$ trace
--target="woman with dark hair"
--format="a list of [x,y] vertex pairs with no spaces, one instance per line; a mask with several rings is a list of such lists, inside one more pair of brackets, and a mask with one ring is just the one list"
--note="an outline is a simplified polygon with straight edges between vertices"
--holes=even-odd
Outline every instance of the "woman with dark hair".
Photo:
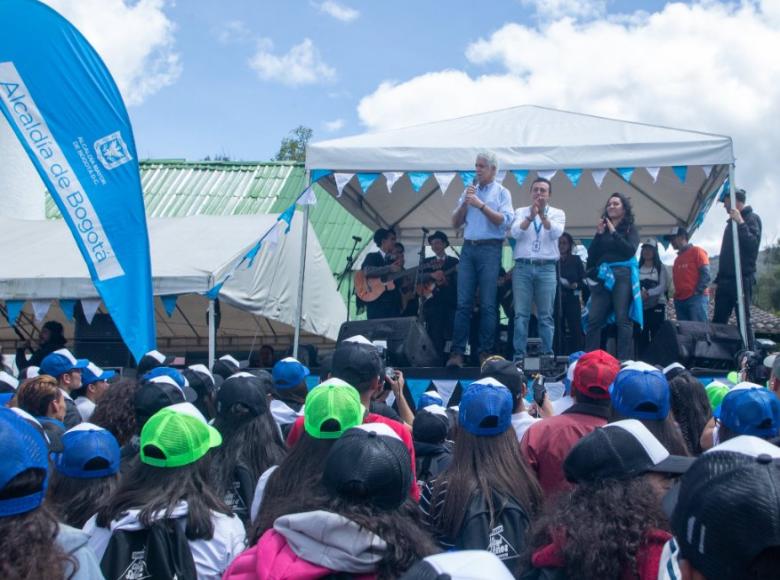
[[273,385],[267,372],[261,377],[243,372],[233,375],[222,384],[217,396],[217,413],[214,426],[222,435],[223,444],[212,453],[210,467],[211,481],[214,489],[239,518],[246,524],[250,521],[250,507],[256,484],[261,474],[270,467],[279,464],[285,456],[286,449],[279,430],[269,410],[268,395]]
[[575,246],[573,238],[567,231],[559,237],[558,244],[560,255],[559,268],[561,293],[560,312],[560,338],[568,336],[564,350],[561,354],[567,354],[582,350],[583,336],[581,320],[582,316],[582,308],[581,297],[584,285],[585,270],[582,260],[573,251]]
[[[38,349],[33,350],[29,341],[16,351],[16,363],[17,367],[20,371],[29,366],[35,366],[39,367],[44,358],[49,354],[64,347],[67,342],[64,336],[64,329],[61,323],[51,320],[43,325],[40,331],[38,339]],[[29,360],[26,355],[28,350],[32,353]]]
[[639,243],[639,234],[634,224],[634,217],[630,200],[621,193],[613,193],[608,200],[588,252],[587,268],[589,278],[599,282],[592,287],[585,344],[585,351],[592,351],[601,348],[603,328],[607,325],[610,315],[614,314],[618,337],[615,356],[622,361],[634,358],[633,331],[632,319],[642,315],[639,300],[639,273],[634,257]]
[[14,397],[8,405],[18,407],[33,416],[41,425],[49,440],[50,449],[55,452],[61,450],[62,446],[61,439],[66,429],[63,422],[66,410],[64,394],[58,386],[57,380],[48,375],[39,375],[39,376],[24,382],[19,387]]
[[82,423],[65,433],[62,439],[63,451],[54,455],[54,468],[48,493],[49,505],[63,522],[76,528],[82,528],[86,522],[114,492],[118,484],[120,460],[120,447],[111,433],[90,423]]
[[102,577],[95,557],[87,545],[87,536],[82,532],[64,524],[60,524],[44,504],[47,484],[48,450],[42,437],[31,425],[8,409],[0,409],[0,438],[3,442],[3,460],[0,464],[0,526],[0,579],[51,579],[88,580]]
[[366,424],[349,430],[336,440],[326,459],[320,488],[285,500],[287,514],[276,519],[272,527],[263,534],[257,544],[238,557],[225,575],[225,579],[266,579],[285,580],[289,578],[352,577],[388,579],[397,578],[419,560],[438,551],[430,537],[420,525],[415,506],[408,497],[408,490],[413,480],[410,456],[403,442],[388,426],[381,424]]
[[[117,490],[85,525],[84,530],[90,537],[89,542],[105,574],[131,564],[120,561],[126,542],[125,533],[152,529],[156,523],[165,521],[177,541],[186,540],[198,579],[219,579],[231,561],[244,548],[245,532],[241,522],[208,485],[205,458],[209,450],[220,445],[222,440],[218,431],[207,424],[201,413],[190,403],[181,403],[161,409],[145,423],[141,433],[139,459],[123,477]],[[145,561],[144,565],[148,568],[160,563]]]
[[94,424],[107,430],[114,436],[121,447],[125,446],[137,432],[136,414],[134,400],[138,385],[134,380],[125,379],[115,383],[110,383],[108,390],[105,395],[98,403],[90,420]]
[[587,435],[574,446],[564,462],[565,477],[576,486],[545,509],[545,514],[534,524],[530,551],[525,554],[531,565],[523,576],[524,580],[563,578],[618,580],[629,578],[656,580],[663,546],[671,537],[668,520],[661,508],[661,500],[672,484],[671,478],[679,475],[688,468],[693,458],[673,457],[640,422],[633,420],[626,420],[608,425]]
[[639,259],[639,276],[643,306],[643,327],[639,339],[639,355],[641,359],[653,339],[657,331],[666,318],[667,291],[669,284],[669,275],[661,261],[657,246],[657,241],[651,237],[642,242],[641,251]]
[[704,451],[701,446],[700,439],[705,427],[712,416],[712,412],[706,390],[702,383],[686,369],[672,378],[669,382],[671,397],[671,411],[690,452],[697,457]]
[[424,487],[420,507],[428,525],[443,548],[460,550],[498,548],[499,556],[510,571],[518,574],[519,556],[525,546],[527,528],[541,502],[541,490],[535,477],[522,458],[515,433],[511,424],[513,401],[508,389],[493,379],[484,378],[470,385],[463,394],[459,407],[459,425],[455,438],[454,457],[448,469]]

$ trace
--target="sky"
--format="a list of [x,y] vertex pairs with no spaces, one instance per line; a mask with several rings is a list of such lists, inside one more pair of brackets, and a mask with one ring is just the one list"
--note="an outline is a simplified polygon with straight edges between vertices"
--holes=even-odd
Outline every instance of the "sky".
[[[780,183],[774,172],[780,139],[780,0],[696,0],[685,2],[622,0],[483,0],[478,3],[459,0],[288,0],[272,2],[253,0],[45,0],[79,28],[104,58],[126,99],[140,158],[201,158],[218,155],[237,160],[268,160],[276,153],[281,139],[300,124],[313,128],[315,141],[527,104],[728,135],[734,137],[738,186],[747,189],[752,204],[764,219],[764,244],[780,236],[777,215]],[[716,205],[693,241],[717,254],[726,214]]]

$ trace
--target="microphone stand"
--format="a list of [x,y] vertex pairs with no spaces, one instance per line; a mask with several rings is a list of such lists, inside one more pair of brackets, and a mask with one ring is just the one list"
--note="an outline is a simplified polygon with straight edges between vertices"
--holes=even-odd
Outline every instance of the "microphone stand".
[[352,288],[353,279],[352,274],[352,268],[354,264],[354,254],[360,240],[361,239],[353,235],[353,245],[348,256],[346,258],[346,265],[338,277],[337,291],[339,292],[345,279],[347,280],[348,287],[347,300],[347,321],[350,320],[350,309],[352,298],[353,289]]
[[[425,248],[426,238],[429,232],[428,228],[421,228],[422,234],[421,245],[419,253],[418,268],[415,277],[414,287],[416,292],[419,285],[422,279],[423,273],[423,264],[425,257]],[[423,323],[424,317],[423,313],[424,301],[423,296],[417,295],[418,306],[417,319],[419,323]]]

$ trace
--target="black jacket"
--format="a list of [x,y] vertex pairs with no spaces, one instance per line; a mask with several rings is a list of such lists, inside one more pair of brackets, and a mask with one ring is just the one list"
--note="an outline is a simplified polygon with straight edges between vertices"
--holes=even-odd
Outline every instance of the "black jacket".
[[618,228],[613,234],[606,230],[604,233],[595,235],[588,250],[587,266],[588,270],[599,267],[601,263],[621,262],[633,258],[639,245],[639,234],[637,229],[633,225],[625,230]]
[[[367,315],[367,319],[398,317],[401,313],[401,294],[398,285],[392,290],[387,290],[374,301],[366,303]],[[372,268],[381,268],[391,264],[378,251],[367,254],[361,266],[361,269]]]
[[[748,278],[755,275],[757,258],[762,234],[762,223],[760,217],[754,212],[750,206],[745,206],[740,212],[745,223],[738,225],[738,237],[740,248],[741,263],[743,278]],[[714,281],[717,285],[722,278],[731,279],[736,278],[735,268],[732,223],[730,218],[726,223],[726,227],[724,232],[719,259],[719,271]]]

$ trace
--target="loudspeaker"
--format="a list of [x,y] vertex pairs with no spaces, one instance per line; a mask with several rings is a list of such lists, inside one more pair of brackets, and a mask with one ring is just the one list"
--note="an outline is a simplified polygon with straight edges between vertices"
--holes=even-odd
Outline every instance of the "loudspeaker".
[[87,323],[79,302],[75,308],[74,317],[75,322],[74,351],[75,357],[88,359],[101,367],[121,367],[132,366],[133,359],[109,314],[101,313],[96,313],[91,324]]
[[387,341],[387,364],[400,367],[424,367],[437,366],[441,364],[433,344],[423,325],[413,316],[403,318],[392,318],[345,322],[341,326],[338,337],[338,344],[347,338],[357,335],[362,335],[371,341],[382,340]]
[[645,355],[646,362],[663,366],[678,362],[687,368],[695,367],[722,370],[734,370],[736,355],[742,347],[741,338],[737,328],[727,324],[718,324],[706,322],[680,321],[666,321],[661,325]]

